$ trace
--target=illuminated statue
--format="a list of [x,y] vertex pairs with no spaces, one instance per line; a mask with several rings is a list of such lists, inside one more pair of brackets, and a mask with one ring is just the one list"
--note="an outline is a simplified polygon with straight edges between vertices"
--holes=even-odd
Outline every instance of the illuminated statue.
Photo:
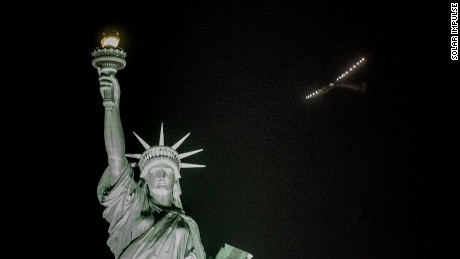
[[[181,168],[205,167],[201,165],[182,163],[180,160],[203,150],[198,150],[180,154],[176,151],[189,134],[170,147],[164,144],[163,125],[161,125],[159,145],[151,146],[135,134],[146,150],[141,154],[125,155],[125,143],[120,116],[120,86],[115,76],[116,72],[125,66],[125,53],[122,49],[117,47],[118,37],[113,37],[101,48],[97,48],[93,53],[93,66],[98,69],[101,94],[105,108],[104,123],[104,136],[108,159],[108,166],[104,172],[98,184],[97,193],[100,202],[105,208],[102,216],[110,223],[107,244],[117,259],[205,259],[205,252],[201,242],[199,230],[195,221],[184,213],[180,198],[181,190],[179,182]],[[138,165],[140,172],[140,177],[137,182],[133,176]],[[126,157],[139,159],[138,163],[130,163]]]

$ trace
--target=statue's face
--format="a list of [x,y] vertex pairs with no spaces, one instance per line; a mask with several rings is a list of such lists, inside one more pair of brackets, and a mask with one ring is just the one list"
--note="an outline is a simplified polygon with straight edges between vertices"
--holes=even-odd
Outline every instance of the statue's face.
[[167,192],[171,192],[173,187],[174,181],[174,173],[173,168],[166,165],[160,165],[150,168],[145,177],[145,179],[148,185],[150,190],[155,192],[162,193],[166,194]]

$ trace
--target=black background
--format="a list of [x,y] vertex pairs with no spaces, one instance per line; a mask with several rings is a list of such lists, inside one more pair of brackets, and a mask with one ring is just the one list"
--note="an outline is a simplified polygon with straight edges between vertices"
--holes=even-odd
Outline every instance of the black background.
[[[164,123],[165,143],[171,145],[190,131],[190,136],[178,150],[182,152],[203,148],[203,152],[187,158],[183,162],[206,164],[206,169],[182,169],[182,200],[186,213],[197,221],[207,255],[214,255],[227,243],[249,252],[256,258],[437,258],[450,249],[448,236],[454,229],[454,177],[458,172],[458,138],[456,89],[458,84],[458,63],[450,60],[450,4],[403,6],[384,3],[345,3],[294,1],[247,2],[243,1],[208,1],[151,5],[95,3],[90,6],[68,6],[58,12],[23,15],[7,24],[5,41],[12,44],[3,51],[11,58],[8,71],[14,72],[14,94],[5,94],[5,128],[19,135],[10,152],[13,178],[7,201],[12,223],[20,227],[9,240],[27,246],[14,252],[63,256],[114,258],[106,244],[108,224],[102,217],[102,208],[96,198],[96,185],[107,164],[103,135],[103,107],[98,88],[97,72],[91,65],[91,53],[98,45],[102,32],[116,28],[121,36],[120,46],[127,52],[127,67],[117,73],[121,86],[121,113],[128,153],[140,153],[144,150],[132,134],[133,130],[150,144],[157,144],[161,123]],[[366,93],[336,88],[317,98],[305,100],[307,94],[330,82],[363,56],[367,62],[348,79],[353,83],[366,83]]]

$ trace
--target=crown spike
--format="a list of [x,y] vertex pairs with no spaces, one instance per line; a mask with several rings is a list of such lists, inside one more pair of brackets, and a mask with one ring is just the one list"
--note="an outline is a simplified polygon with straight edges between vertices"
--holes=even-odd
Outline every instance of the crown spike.
[[177,150],[177,149],[185,140],[190,134],[189,132],[187,135],[186,135],[171,147],[175,150]]
[[142,139],[133,131],[134,134],[141,143],[146,150],[150,148],[150,145],[148,144]]
[[205,165],[192,164],[188,163],[180,163],[180,167],[183,168],[194,168],[205,167]]
[[134,158],[139,159],[141,158],[141,154],[125,154],[126,157]]
[[203,151],[203,149],[198,149],[200,150],[196,150],[180,154],[179,153],[179,158],[181,159],[195,154],[199,152]]
[[159,145],[162,146],[164,145],[164,138],[163,127],[163,123],[161,123],[161,129],[160,134]]

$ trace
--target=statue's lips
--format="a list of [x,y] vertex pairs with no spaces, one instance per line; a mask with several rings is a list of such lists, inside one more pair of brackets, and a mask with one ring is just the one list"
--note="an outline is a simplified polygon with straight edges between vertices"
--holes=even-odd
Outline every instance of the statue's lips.
[[157,184],[158,182],[158,185],[166,185],[166,181],[164,180],[158,180]]

